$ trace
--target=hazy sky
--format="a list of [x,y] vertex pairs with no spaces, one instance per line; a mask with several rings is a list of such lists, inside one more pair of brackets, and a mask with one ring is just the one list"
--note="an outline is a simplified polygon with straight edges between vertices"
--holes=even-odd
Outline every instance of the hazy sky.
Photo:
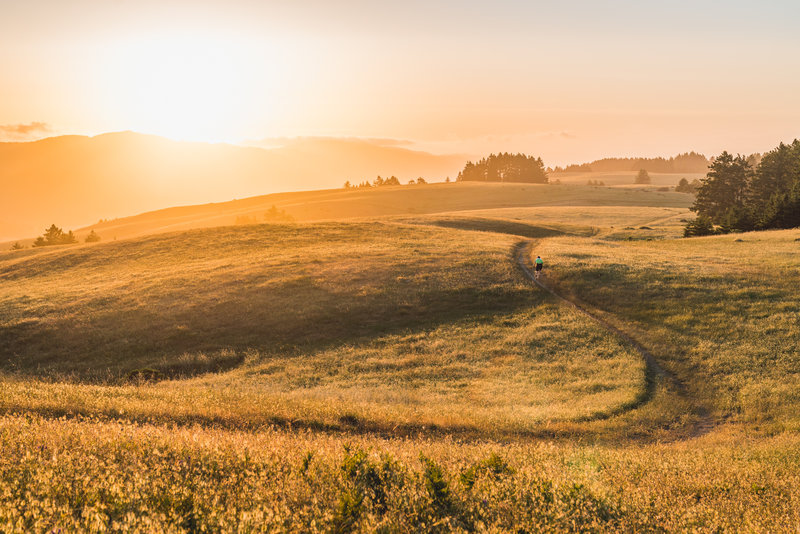
[[503,149],[541,155],[549,165],[583,161],[611,155],[667,155],[692,149],[706,153],[763,151],[800,136],[800,1],[496,1],[338,1],[0,0],[0,138],[21,139],[64,133],[92,134],[131,129],[182,139],[236,141],[284,136],[353,136],[412,140],[415,147],[441,152],[481,153]]

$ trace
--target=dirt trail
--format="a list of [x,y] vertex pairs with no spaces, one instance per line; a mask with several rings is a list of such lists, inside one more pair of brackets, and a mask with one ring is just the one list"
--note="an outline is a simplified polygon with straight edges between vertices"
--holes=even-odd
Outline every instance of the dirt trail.
[[662,217],[643,224],[642,226],[657,226],[659,225],[677,218],[683,218],[693,213],[689,210],[686,211],[670,215],[666,217]]
[[663,368],[651,352],[640,344],[628,334],[602,318],[593,314],[578,304],[563,297],[535,277],[529,266],[530,262],[530,252],[532,245],[532,241],[523,241],[516,245],[515,256],[520,267],[529,279],[541,288],[566,305],[571,307],[599,324],[604,328],[621,338],[638,352],[645,361],[648,371],[653,376],[659,376],[672,384],[678,394],[689,401],[694,406],[699,419],[689,437],[699,437],[708,433],[716,426],[716,422],[707,409],[696,399],[690,393],[683,382],[679,378]]

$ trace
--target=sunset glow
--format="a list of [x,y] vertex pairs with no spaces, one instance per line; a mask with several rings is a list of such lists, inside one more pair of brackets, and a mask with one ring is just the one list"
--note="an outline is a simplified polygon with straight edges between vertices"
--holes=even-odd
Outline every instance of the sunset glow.
[[255,97],[251,88],[259,87],[265,100],[270,100],[269,86],[270,76],[278,77],[270,65],[266,65],[266,72],[253,71],[251,52],[244,46],[225,39],[209,39],[199,35],[174,35],[164,34],[151,36],[142,41],[131,40],[114,43],[107,51],[107,64],[103,65],[101,79],[108,84],[108,91],[129,114],[131,125],[128,129],[149,132],[181,140],[214,141],[221,140],[232,141],[242,127],[241,118],[246,117]]
[[[0,87],[0,123],[5,141],[69,133],[94,134],[128,129],[177,139],[230,142],[295,136],[374,137],[411,141],[416,148],[441,153],[479,154],[500,150],[519,150],[540,153],[548,164],[562,164],[615,155],[666,155],[692,149],[711,154],[724,149],[755,153],[800,135],[798,34],[795,27],[800,11],[796,2],[680,2],[661,5],[615,1],[558,3],[508,1],[490,6],[474,2],[407,2],[400,4],[365,2],[122,2],[37,0],[4,5],[0,23],[0,65],[4,74]],[[48,130],[12,136],[15,125],[48,124]]]

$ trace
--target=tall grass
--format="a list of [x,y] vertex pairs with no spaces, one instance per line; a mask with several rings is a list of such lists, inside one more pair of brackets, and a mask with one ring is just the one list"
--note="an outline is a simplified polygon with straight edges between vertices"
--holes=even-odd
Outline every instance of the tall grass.
[[800,262],[797,258],[797,231],[780,231],[658,242],[636,242],[614,243],[601,240],[555,239],[542,243],[541,248],[550,260],[550,280],[561,290],[605,313],[607,318],[634,330],[637,338],[663,358],[663,363],[677,375],[723,419],[755,424],[751,428],[771,432],[800,429],[800,402],[795,377],[800,365],[797,288],[800,283]]
[[354,224],[266,225],[198,231],[84,248],[0,263],[3,288],[4,393],[0,405],[5,411],[32,410],[46,414],[94,414],[146,421],[209,422],[254,428],[275,423],[315,428],[421,432],[425,429],[478,434],[556,432],[562,423],[608,418],[634,404],[647,388],[644,365],[638,355],[613,335],[537,291],[517,268],[510,252],[516,238],[424,226],[375,222]]
[[[604,221],[564,208],[575,217],[561,223],[538,212],[425,217],[386,222],[267,225],[214,229],[28,254],[0,253],[0,532],[115,531],[308,531],[729,532],[792,532],[800,529],[800,448],[794,379],[798,366],[796,231],[682,240],[645,240],[649,225],[668,237],[679,211],[637,210],[627,225],[621,212],[606,209]],[[648,393],[643,361],[625,342],[528,283],[510,253],[519,236],[534,237],[534,252],[546,258],[546,282],[632,335],[686,386],[684,391],[659,378]],[[694,437],[695,401],[710,408],[718,423],[711,434]],[[616,234],[618,220],[633,229],[634,241]]]
[[322,531],[448,531],[604,532],[679,531],[708,532],[791,532],[800,527],[800,443],[795,435],[754,442],[744,437],[706,438],[700,442],[624,447],[546,443],[511,444],[430,439],[382,439],[366,436],[341,437],[315,432],[262,431],[255,434],[197,427],[177,428],[133,425],[122,422],[49,420],[30,416],[0,416],[0,530],[5,532],[100,531],[233,532]]

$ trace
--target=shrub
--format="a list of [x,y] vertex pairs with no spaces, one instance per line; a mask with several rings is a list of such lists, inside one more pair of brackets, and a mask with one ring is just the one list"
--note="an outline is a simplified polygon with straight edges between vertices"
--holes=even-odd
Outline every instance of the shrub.
[[87,236],[84,241],[88,243],[93,243],[98,242],[101,240],[100,236],[93,230],[91,230],[91,231]]
[[640,169],[635,179],[634,184],[651,184],[651,179],[646,169]]
[[460,479],[462,483],[467,489],[471,489],[477,481],[480,476],[484,474],[496,478],[505,475],[514,473],[514,471],[502,457],[493,452],[489,457],[482,461],[471,466],[467,470],[462,471]]
[[424,467],[423,478],[427,492],[432,500],[434,507],[441,511],[447,511],[451,506],[451,497],[447,482],[444,478],[444,474],[441,468],[432,460],[421,454],[420,459]]
[[276,208],[273,204],[270,209],[264,214],[264,220],[267,222],[291,222],[295,219],[293,217],[285,212],[285,210]]

